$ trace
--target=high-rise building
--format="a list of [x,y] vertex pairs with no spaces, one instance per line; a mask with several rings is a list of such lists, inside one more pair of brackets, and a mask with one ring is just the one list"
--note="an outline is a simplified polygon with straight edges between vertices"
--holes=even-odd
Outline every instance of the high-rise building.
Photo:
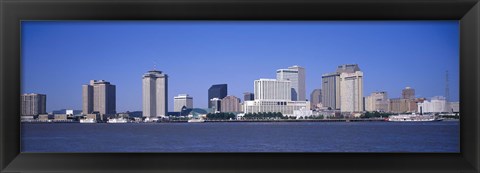
[[221,101],[221,112],[241,112],[240,105],[240,99],[234,96],[225,96]]
[[322,102],[322,90],[320,89],[314,89],[310,95],[311,110],[312,109],[318,108],[317,107],[317,105]]
[[405,99],[415,99],[415,91],[414,89],[410,87],[406,87],[406,88],[402,90],[402,97],[400,98]]
[[324,107],[328,107],[332,109],[340,109],[340,77],[339,73],[330,73],[322,75],[322,103]]
[[243,107],[244,113],[272,112],[280,112],[284,115],[291,116],[295,110],[306,109],[310,109],[310,103],[307,101],[291,101],[291,87],[290,85],[291,81],[271,79],[260,79],[254,81],[254,92],[255,100],[251,101],[244,101]]
[[21,95],[21,115],[24,116],[35,116],[41,114],[46,114],[46,96],[45,94],[41,94],[31,93],[29,94],[25,94]]
[[247,101],[254,100],[254,94],[249,92],[245,92],[244,95],[244,101]]
[[370,96],[365,97],[365,110],[368,111],[372,112],[373,111],[383,112],[387,112],[389,103],[387,92],[381,91],[383,92],[372,92]]
[[174,97],[174,112],[181,112],[183,107],[185,106],[187,108],[193,108],[193,97],[192,97],[187,94],[179,94],[178,96]]
[[83,99],[82,110],[83,114],[90,114],[95,112],[101,114],[116,114],[116,86],[111,84],[104,80],[91,80],[89,85],[82,85],[82,95]]
[[305,69],[302,67],[296,65],[294,66],[288,67],[288,69],[280,69],[276,71],[277,75],[277,80],[286,80],[291,81],[291,100],[294,101],[304,101],[306,100],[305,77]]
[[291,81],[284,80],[268,79],[260,79],[254,81],[254,92],[255,100],[281,100],[290,101],[291,99]]
[[168,108],[168,75],[160,71],[152,70],[144,74],[142,78],[143,88],[143,117],[153,118],[167,116]]
[[341,112],[362,112],[363,110],[363,72],[359,71],[355,71],[354,73],[344,72],[343,71],[340,75],[340,108]]
[[211,99],[215,98],[222,99],[227,96],[228,91],[227,84],[216,84],[211,86],[208,91],[208,108],[212,108],[212,106]]

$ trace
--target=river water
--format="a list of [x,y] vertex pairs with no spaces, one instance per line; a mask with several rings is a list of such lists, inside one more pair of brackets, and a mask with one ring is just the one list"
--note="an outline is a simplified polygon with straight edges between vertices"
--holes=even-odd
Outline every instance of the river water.
[[21,146],[22,152],[423,152],[460,152],[459,121],[442,121],[440,122],[252,122],[220,123],[145,123],[107,124],[103,123],[93,124],[67,123],[23,123],[21,129]]

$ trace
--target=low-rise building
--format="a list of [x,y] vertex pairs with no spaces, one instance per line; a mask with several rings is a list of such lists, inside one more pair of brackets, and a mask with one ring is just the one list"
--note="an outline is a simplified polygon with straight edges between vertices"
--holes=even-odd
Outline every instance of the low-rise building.
[[449,111],[455,113],[461,112],[460,111],[460,106],[459,104],[461,103],[457,102],[450,102],[449,104],[450,108]]
[[41,114],[38,116],[38,120],[41,121],[48,121],[49,119],[49,115],[47,114]]
[[430,99],[430,101],[427,100],[422,103],[418,103],[418,111],[424,113],[435,113],[450,112],[450,109],[445,97],[439,96],[435,96]]
[[57,121],[66,121],[67,119],[67,114],[55,114],[54,116],[54,120]]
[[306,109],[310,110],[310,102],[308,101],[275,101],[259,100],[255,100],[253,101],[245,101],[244,104],[244,114],[248,113],[269,112],[280,112],[285,116],[293,116],[294,112],[294,110]]

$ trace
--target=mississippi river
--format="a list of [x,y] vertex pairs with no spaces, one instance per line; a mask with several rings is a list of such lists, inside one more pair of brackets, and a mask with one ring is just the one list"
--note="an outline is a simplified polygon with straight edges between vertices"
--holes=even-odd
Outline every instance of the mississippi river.
[[93,124],[67,123],[22,123],[21,152],[450,152],[459,152],[460,141],[459,121],[442,121],[440,122],[254,122],[220,123],[147,123],[107,124],[103,123]]

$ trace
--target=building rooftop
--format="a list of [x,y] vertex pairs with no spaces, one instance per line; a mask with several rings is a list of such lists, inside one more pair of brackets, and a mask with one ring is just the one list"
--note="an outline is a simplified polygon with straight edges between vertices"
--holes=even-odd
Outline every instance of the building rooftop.
[[162,73],[162,71],[155,70],[151,70],[149,71],[143,75],[143,78],[148,77],[154,77],[159,78],[168,76],[166,74]]
[[360,69],[358,65],[359,64],[343,64],[345,65],[341,65],[337,67],[337,73],[353,73],[357,71],[360,71]]

